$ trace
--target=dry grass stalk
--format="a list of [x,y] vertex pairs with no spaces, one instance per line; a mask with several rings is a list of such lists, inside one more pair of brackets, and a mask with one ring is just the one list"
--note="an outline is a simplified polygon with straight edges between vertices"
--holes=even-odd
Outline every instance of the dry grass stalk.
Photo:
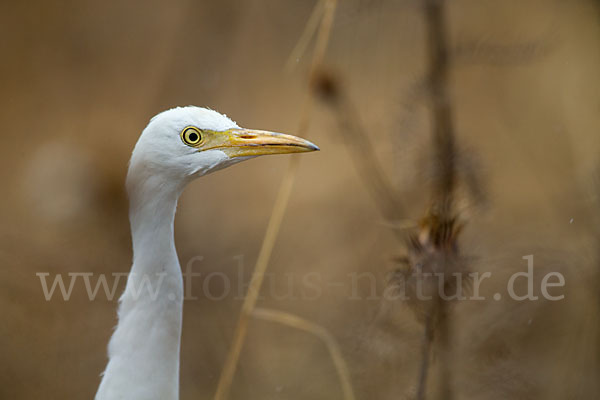
[[[425,22],[427,34],[427,48],[429,65],[428,78],[431,95],[431,113],[433,133],[432,145],[434,154],[435,170],[432,205],[424,219],[418,236],[412,238],[413,247],[409,247],[409,257],[416,257],[421,260],[410,264],[411,275],[426,270],[443,275],[443,290],[460,291],[452,277],[456,273],[464,277],[467,271],[464,260],[458,254],[457,238],[462,226],[458,223],[454,208],[454,197],[457,180],[455,139],[452,117],[451,102],[448,92],[449,60],[447,39],[447,31],[444,18],[444,2],[440,0],[425,0],[424,7]],[[426,313],[423,341],[423,351],[417,393],[417,399],[421,400],[426,398],[426,385],[429,366],[429,359],[433,344],[439,354],[440,374],[438,378],[438,392],[441,397],[448,400],[453,398],[452,382],[449,352],[452,336],[449,302],[442,298],[437,286],[432,306]]]
[[319,0],[316,4],[305,26],[305,28],[300,38],[291,53],[286,62],[284,70],[287,72],[291,72],[300,58],[302,57],[310,41],[316,32],[323,15],[324,9],[323,5],[326,2]]
[[[422,219],[416,232],[408,235],[395,231],[408,242],[404,268],[396,271],[395,277],[409,283],[399,287],[407,287],[409,304],[424,327],[422,357],[417,384],[417,399],[422,400],[426,397],[427,379],[431,365],[430,360],[434,349],[440,372],[437,380],[438,392],[445,400],[453,398],[449,351],[452,338],[450,311],[450,301],[442,298],[438,279],[443,279],[442,285],[445,297],[456,297],[462,290],[462,282],[457,283],[454,275],[467,276],[466,260],[458,252],[457,240],[463,225],[458,219],[454,200],[458,171],[451,105],[448,93],[448,83],[449,65],[444,18],[443,0],[424,0],[424,11],[426,23],[428,64],[427,85],[431,93],[432,145],[434,168],[431,205]],[[355,106],[332,75],[324,73],[314,82],[314,88],[334,111],[341,131],[353,137],[346,141],[356,155],[352,158],[361,164],[359,170],[366,184],[371,190],[379,204],[385,218],[392,221],[404,218],[404,212],[396,192],[385,176],[368,139],[368,134],[359,121]],[[431,296],[431,301],[417,300],[416,286],[423,287],[426,294]]]
[[[435,352],[440,372],[438,379],[438,392],[443,399],[450,399],[454,396],[451,387],[450,348],[452,337],[450,307],[453,301],[463,294],[462,277],[467,276],[466,262],[458,251],[457,240],[462,226],[454,220],[444,221],[439,218],[425,218],[418,233],[410,235],[405,268],[396,271],[396,278],[404,282],[403,286],[406,290],[407,302],[423,326],[422,356],[417,385],[417,399],[425,399],[431,356]],[[425,294],[431,300],[419,300],[419,292]]]
[[[300,159],[296,157],[291,157],[278,193],[256,264],[238,321],[231,346],[217,386],[215,400],[226,400],[233,379],[243,344],[245,340],[249,318],[256,304],[268,264],[289,200]],[[329,39],[338,0],[322,0],[324,10],[311,65],[310,74],[311,78],[323,60]],[[300,136],[306,136],[305,132],[308,130],[312,105],[312,99],[309,92],[305,101],[302,115],[297,133]]]
[[340,347],[335,339],[324,327],[289,313],[281,311],[262,308],[257,308],[252,311],[252,316],[263,320],[276,322],[301,330],[308,332],[322,340],[326,346],[329,352],[339,377],[344,399],[349,400],[354,400],[355,398],[350,378],[350,374],[346,363],[344,360]]
[[313,89],[333,110],[340,131],[348,136],[345,141],[353,155],[352,159],[357,163],[357,170],[367,187],[371,192],[379,207],[384,218],[388,221],[402,221],[401,230],[411,224],[404,219],[405,212],[398,195],[380,165],[374,149],[369,140],[368,135],[360,120],[358,111],[340,83],[332,73],[325,71],[320,71],[313,81]]
[[[438,290],[437,274],[442,274],[444,281],[444,293],[451,298],[454,292],[462,290],[462,286],[455,286],[454,272],[465,276],[466,268],[464,259],[459,255],[457,241],[462,226],[453,210],[454,174],[442,171],[449,165],[454,168],[453,157],[455,150],[452,142],[441,138],[434,138],[433,146],[436,150],[433,157],[441,156],[448,161],[438,163],[432,205],[420,222],[416,233],[409,234],[407,239],[405,230],[413,225],[406,220],[400,226],[394,226],[396,232],[402,239],[407,241],[408,255],[403,259],[406,268],[397,270],[394,277],[408,283],[408,290],[413,291],[406,296],[414,301],[408,303],[424,326],[422,359],[417,386],[417,399],[425,399],[425,387],[430,365],[431,349],[434,343],[439,344],[440,359],[445,360],[450,341],[450,334],[448,302],[437,296]],[[315,89],[334,110],[340,129],[346,134],[351,135],[352,139],[347,141],[355,155],[353,159],[360,163],[359,169],[366,184],[370,189],[379,205],[385,218],[394,220],[403,215],[403,207],[399,205],[396,193],[385,177],[368,139],[368,134],[362,127],[348,97],[332,75],[322,73],[315,82]],[[449,373],[443,367],[440,379],[440,391],[446,399],[451,398],[450,381]],[[434,300],[429,302],[417,301],[416,286],[422,285],[427,295],[432,295]]]

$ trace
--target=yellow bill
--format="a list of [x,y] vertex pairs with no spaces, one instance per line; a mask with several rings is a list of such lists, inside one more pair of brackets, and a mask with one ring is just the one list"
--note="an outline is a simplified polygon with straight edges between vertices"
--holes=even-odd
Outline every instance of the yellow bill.
[[256,156],[272,154],[281,154],[305,152],[318,151],[319,149],[316,145],[307,140],[291,135],[273,132],[240,128],[237,128],[224,131],[202,131],[203,140],[198,145],[199,150],[217,149],[223,151],[230,157],[237,157]]

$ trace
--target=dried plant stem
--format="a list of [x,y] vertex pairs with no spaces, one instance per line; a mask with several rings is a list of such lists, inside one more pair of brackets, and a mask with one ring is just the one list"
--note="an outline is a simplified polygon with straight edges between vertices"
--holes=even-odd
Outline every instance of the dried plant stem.
[[[458,255],[457,237],[460,232],[461,224],[457,223],[453,200],[457,179],[456,153],[451,104],[448,92],[449,82],[449,62],[444,15],[444,0],[423,0],[426,31],[428,64],[427,83],[431,96],[432,143],[434,166],[432,204],[421,222],[419,234],[411,236],[409,250],[413,258],[425,257],[427,263],[418,269],[431,271],[440,270],[449,277],[453,270],[466,270]],[[359,173],[374,195],[386,219],[393,221],[402,219],[404,214],[399,197],[384,173],[368,138],[367,132],[360,123],[358,111],[347,94],[332,76],[322,73],[314,87],[333,109],[341,132],[350,137],[346,141],[354,154],[353,160],[360,163]],[[418,399],[424,400],[426,396],[426,386],[433,350],[439,355],[437,365],[439,372],[436,392],[445,400],[453,399],[450,362],[451,322],[449,316],[450,311],[448,302],[439,297],[431,306],[424,325],[422,353],[417,385]]]
[[291,72],[294,68],[297,62],[303,55],[310,41],[316,32],[322,17],[324,10],[324,1],[318,0],[307,22],[304,30],[301,36],[286,62],[284,70],[287,72]]
[[438,384],[438,397],[444,400],[452,400],[455,396],[452,387],[451,349],[450,347],[452,336],[449,313],[449,308],[450,304],[446,300],[439,299],[437,307],[437,317],[435,321],[437,323],[435,332],[437,343],[437,356],[439,369]]
[[349,371],[346,363],[342,355],[340,347],[335,339],[324,327],[289,313],[280,311],[261,308],[256,308],[252,313],[253,317],[269,321],[277,322],[297,329],[303,330],[312,334],[322,340],[326,346],[329,352],[339,377],[344,399],[349,400],[354,400],[355,398],[351,383]]
[[417,400],[424,400],[426,393],[426,386],[429,368],[429,363],[431,355],[431,347],[433,339],[433,334],[432,325],[433,315],[429,314],[425,321],[424,331],[422,344],[421,361],[419,372],[417,390]]
[[[276,199],[251,280],[240,314],[230,349],[217,386],[215,400],[226,400],[233,379],[243,344],[246,336],[249,318],[256,304],[268,264],[289,200],[299,163],[299,158],[291,157]],[[324,0],[324,11],[311,65],[311,78],[318,65],[322,63],[331,31],[337,0]],[[299,124],[298,135],[304,136],[308,128],[312,106],[312,98],[308,92],[304,105],[302,117]]]
[[446,41],[447,32],[444,17],[444,0],[425,0],[425,15],[427,35],[427,46],[429,62],[428,80],[431,93],[431,98],[434,159],[436,163],[435,178],[433,182],[434,200],[439,208],[438,211],[444,219],[451,218],[451,200],[454,190],[456,178],[455,151],[455,145],[451,107],[451,102],[448,94],[449,78],[449,72],[448,47]]
[[249,319],[250,314],[255,307],[268,263],[288,202],[294,182],[297,160],[289,164],[283,181],[280,187],[263,242],[249,286],[247,295],[243,304],[238,321],[231,346],[222,372],[219,380],[215,396],[215,400],[222,400],[227,398],[230,385],[231,385],[241,350],[246,336]]
[[360,164],[357,169],[364,181],[373,193],[373,197],[378,201],[383,216],[388,220],[398,220],[404,218],[404,212],[399,197],[384,172],[378,160],[367,133],[358,117],[358,111],[345,92],[337,88],[338,92],[335,98],[330,98],[330,104],[334,106],[335,113],[340,131],[348,136],[344,141],[350,147],[350,151],[354,154],[353,159]]
[[[448,93],[449,79],[449,67],[448,46],[446,41],[447,33],[444,16],[445,0],[425,0],[424,7],[425,22],[427,34],[427,47],[429,68],[428,77],[431,94],[431,111],[433,135],[432,142],[435,172],[433,183],[433,206],[425,218],[435,222],[428,229],[432,232],[438,230],[440,226],[452,226],[455,216],[453,200],[456,183],[456,154],[450,97]],[[439,396],[445,400],[450,400],[454,397],[451,385],[452,380],[449,355],[451,332],[448,302],[438,298],[428,316],[424,329],[424,336],[428,344],[423,351],[419,381],[419,400],[425,400],[425,384],[433,345],[439,357],[438,362],[439,375],[437,384]],[[443,255],[439,258],[446,263],[453,246],[440,246],[435,250]],[[449,273],[446,266],[442,269]],[[452,238],[454,246],[456,238]]]
[[431,310],[425,318],[422,344],[421,359],[417,384],[417,400],[425,400],[426,396],[427,382],[434,345],[436,346],[438,363],[441,368],[438,378],[438,387],[440,399],[449,400],[454,397],[450,389],[451,381],[451,376],[447,367],[448,363],[449,352],[450,336],[448,312],[448,302],[442,299],[438,298]]
[[[402,221],[403,226],[414,224],[405,219],[405,213],[399,196],[393,187],[380,164],[368,136],[368,132],[361,123],[358,110],[345,90],[344,86],[338,82],[335,76],[325,71],[321,71],[317,78],[313,83],[313,88],[331,108],[335,116],[339,131],[345,135],[344,141],[353,155],[352,160],[356,165],[357,171],[376,202],[385,220],[395,225],[394,221]],[[395,233],[399,231],[394,228]]]

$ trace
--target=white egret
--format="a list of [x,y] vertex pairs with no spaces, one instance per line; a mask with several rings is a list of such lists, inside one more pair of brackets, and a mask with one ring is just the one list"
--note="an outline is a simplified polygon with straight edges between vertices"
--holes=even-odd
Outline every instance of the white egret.
[[96,400],[177,399],[179,394],[179,361],[183,298],[183,281],[174,243],[173,226],[178,197],[189,182],[198,177],[259,155],[304,152],[318,150],[317,146],[303,139],[294,136],[264,131],[243,129],[227,117],[215,111],[203,108],[189,106],[169,110],[155,116],[142,133],[133,151],[129,167],[126,184],[130,202],[129,216],[133,243],[133,264],[118,310],[118,324],[109,342],[108,351],[109,360],[96,396]]

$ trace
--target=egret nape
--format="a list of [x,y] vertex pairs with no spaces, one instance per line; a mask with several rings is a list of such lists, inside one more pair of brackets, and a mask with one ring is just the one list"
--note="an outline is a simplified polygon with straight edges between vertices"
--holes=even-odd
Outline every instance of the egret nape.
[[291,135],[241,128],[228,117],[210,109],[188,106],[167,110],[153,117],[141,134],[131,156],[126,182],[129,199],[129,216],[133,247],[133,262],[124,292],[119,301],[117,326],[108,345],[108,361],[95,400],[136,399],[170,400],[179,398],[179,364],[184,290],[182,276],[174,242],[174,218],[178,199],[187,184],[198,177],[260,155],[308,152],[320,149],[309,141]]

